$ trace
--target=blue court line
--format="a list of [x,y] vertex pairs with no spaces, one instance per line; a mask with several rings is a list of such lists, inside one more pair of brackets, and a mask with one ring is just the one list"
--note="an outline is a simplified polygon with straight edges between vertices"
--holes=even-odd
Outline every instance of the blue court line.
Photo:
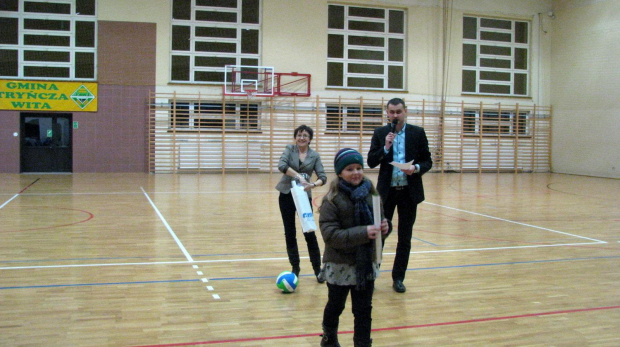
[[[517,265],[541,263],[563,262],[572,261],[594,260],[609,259],[615,259],[620,258],[620,256],[604,256],[600,257],[571,258],[562,259],[540,260],[494,263],[472,264],[461,265],[441,266],[435,267],[413,268],[407,269],[407,271],[416,271],[433,270],[450,269],[493,266],[512,265]],[[261,277],[244,277],[232,278],[228,277],[218,278],[209,278],[210,281],[223,280],[236,280],[259,279],[267,279],[277,277],[275,276],[263,276]],[[390,268],[385,270],[380,270],[381,273],[389,272],[393,271]],[[300,277],[314,276],[312,273],[307,275],[300,275]]]
[[[137,259],[153,259],[153,257],[148,257],[105,257],[83,258],[71,258],[49,259],[42,259],[20,260],[12,260],[0,261],[0,264],[5,263],[27,263],[46,262],[69,261],[79,261],[102,260],[114,260]],[[169,257],[175,259],[186,259],[183,257]]]
[[[473,264],[415,268],[407,269],[407,271],[420,271],[431,270],[452,269],[478,267],[495,266],[516,265],[560,262],[609,259],[618,259],[620,256],[586,257],[561,259],[539,260],[492,263]],[[0,290],[21,289],[53,288],[62,287],[102,286],[107,285],[149,284],[166,283],[200,282],[196,279],[189,279],[187,280],[169,280],[149,281],[127,282],[94,283],[76,284],[39,285],[35,286],[22,286],[0,287]],[[272,279],[277,276],[251,276],[247,277],[231,277],[209,278],[210,281],[237,280],[266,279]],[[300,275],[300,277],[307,277],[314,276],[312,273],[305,275]],[[391,269],[387,270],[382,270],[379,272],[391,272]]]
[[80,287],[93,286],[116,285],[139,284],[169,283],[188,282],[198,282],[198,279],[194,279],[190,280],[170,280],[148,281],[126,282],[93,283],[75,284],[68,284],[46,285],[24,286],[0,287],[0,290],[13,289],[30,289],[47,288],[70,287]]
[[441,245],[433,243],[422,239],[421,238],[413,237],[411,238],[419,241],[423,243],[429,244],[430,245],[439,247]]

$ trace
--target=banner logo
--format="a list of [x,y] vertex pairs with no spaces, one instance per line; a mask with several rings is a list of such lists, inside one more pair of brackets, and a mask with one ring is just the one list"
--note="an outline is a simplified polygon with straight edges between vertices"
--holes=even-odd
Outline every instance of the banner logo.
[[95,99],[95,95],[90,92],[84,85],[82,85],[71,95],[71,99],[82,109],[84,109],[89,103]]
[[48,81],[8,80],[0,80],[0,110],[53,111],[74,111],[97,112],[97,101],[98,83],[80,82]]

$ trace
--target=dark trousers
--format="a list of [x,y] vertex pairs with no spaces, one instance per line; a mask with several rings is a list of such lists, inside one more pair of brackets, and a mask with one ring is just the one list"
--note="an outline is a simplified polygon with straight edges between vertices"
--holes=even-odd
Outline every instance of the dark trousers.
[[392,220],[396,207],[398,212],[398,228],[397,232],[398,238],[395,258],[392,273],[392,278],[394,281],[399,280],[404,280],[408,264],[411,248],[412,230],[416,219],[417,211],[417,205],[412,199],[409,192],[409,186],[403,189],[397,190],[391,187],[387,200],[383,202],[385,219]]
[[[279,198],[279,205],[283,221],[286,246],[290,264],[294,267],[299,268],[300,262],[299,253],[296,235],[296,209],[293,198],[291,193],[287,194],[280,193]],[[316,275],[320,269],[321,262],[319,246],[315,232],[310,232],[308,233],[303,233],[307,246],[311,263]]]
[[349,292],[351,292],[352,310],[354,317],[354,340],[363,343],[370,341],[372,316],[372,300],[375,280],[367,281],[364,290],[359,290],[354,286],[341,286],[327,283],[328,291],[328,301],[324,309],[323,322],[323,326],[330,331],[337,331],[339,323],[339,318],[344,309],[347,298]]

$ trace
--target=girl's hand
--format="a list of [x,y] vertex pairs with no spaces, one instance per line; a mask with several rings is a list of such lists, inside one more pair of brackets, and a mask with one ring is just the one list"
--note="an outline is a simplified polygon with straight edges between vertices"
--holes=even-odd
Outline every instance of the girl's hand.
[[381,231],[383,235],[386,235],[388,233],[389,229],[389,225],[387,219],[383,219],[381,222]]
[[381,228],[373,225],[368,225],[367,228],[368,238],[372,240],[372,239],[376,239],[380,234],[382,232]]

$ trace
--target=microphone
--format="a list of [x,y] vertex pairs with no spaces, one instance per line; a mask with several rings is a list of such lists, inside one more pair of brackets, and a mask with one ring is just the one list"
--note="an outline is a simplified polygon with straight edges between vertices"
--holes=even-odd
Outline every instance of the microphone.
[[392,120],[391,125],[391,132],[394,133],[395,131],[396,126],[398,122],[398,119],[396,118]]

